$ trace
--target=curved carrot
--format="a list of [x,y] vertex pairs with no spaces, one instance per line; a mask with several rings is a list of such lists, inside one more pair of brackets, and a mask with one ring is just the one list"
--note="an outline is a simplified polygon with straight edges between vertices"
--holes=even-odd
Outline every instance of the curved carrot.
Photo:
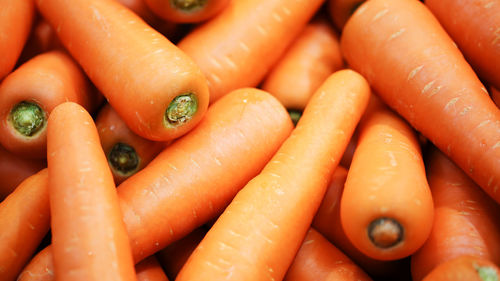
[[218,280],[281,280],[299,248],[323,196],[330,178],[365,108],[369,95],[369,86],[363,77],[351,70],[344,70],[332,74],[316,92],[311,99],[294,131],[259,175],[251,180],[237,195],[212,227],[179,273],[177,280],[198,280],[204,276],[210,276]]
[[347,21],[350,17],[355,11],[365,0],[328,0],[328,11],[335,26],[341,32]]
[[412,256],[411,265],[412,276],[415,281],[422,280],[433,268],[446,261],[464,255],[470,255],[487,259],[500,265],[500,223],[498,219],[500,207],[445,156],[434,149],[428,163],[428,177],[435,205],[434,225],[430,236],[421,249]]
[[350,66],[364,75],[383,100],[405,118],[415,129],[419,131],[445,153],[486,191],[491,196],[500,202],[500,193],[496,192],[500,186],[500,112],[489,98],[485,89],[452,41],[429,10],[420,1],[410,0],[371,0],[365,2],[354,14],[345,26],[341,40],[341,49]]
[[330,23],[324,18],[310,22],[302,31],[269,73],[262,85],[262,89],[269,92],[278,98],[286,108],[291,109],[303,110],[313,93],[324,81],[330,75],[343,67],[343,62],[338,38],[332,28]]
[[372,279],[357,265],[352,261],[318,232],[311,228],[308,232],[293,262],[287,272],[284,281],[316,281],[320,280],[329,281],[341,280],[346,281],[371,281]]
[[6,77],[0,86],[0,143],[8,150],[24,157],[35,158],[46,158],[46,126],[48,117],[56,106],[66,101],[72,101],[80,104],[90,111],[96,102],[96,96],[90,87],[89,82],[80,68],[67,54],[61,51],[52,51],[35,57],[24,64]]
[[227,6],[230,0],[144,0],[154,13],[165,20],[178,23],[195,23],[205,21],[217,15],[221,10]]
[[47,180],[48,174],[46,169],[45,169],[23,181],[0,205],[0,280],[5,281],[15,280],[18,275],[34,253],[37,247],[49,229],[50,225],[49,195],[47,186]]
[[493,101],[497,106],[500,110],[500,91],[493,87],[490,87],[490,94],[491,98]]
[[346,235],[356,248],[368,256],[380,260],[394,260],[409,256],[421,247],[429,235],[432,227],[433,219],[433,205],[431,193],[427,182],[424,164],[416,135],[410,126],[373,96],[368,109],[360,124],[359,140],[348,174],[341,200],[341,220],[343,229]]
[[276,63],[287,47],[300,32],[313,15],[317,11],[324,0],[299,0],[295,1],[283,0],[240,0],[231,2],[218,16],[205,24],[198,27],[181,40],[178,46],[198,64],[206,77],[210,91],[210,103],[233,90],[243,87],[256,87],[272,66]]
[[422,280],[425,281],[492,281],[500,279],[500,268],[494,263],[486,259],[468,256],[463,256],[449,261],[442,264],[437,267]]
[[47,129],[47,147],[52,240],[53,244],[53,255],[55,271],[58,280],[136,280],[130,246],[125,227],[123,223],[113,178],[100,144],[97,130],[90,115],[79,104],[67,102],[56,107],[49,117]]
[[454,40],[466,58],[477,72],[479,76],[485,79],[500,89],[500,4],[498,1],[484,0],[426,0],[425,5],[429,8],[439,21],[446,31]]
[[168,281],[168,279],[160,265],[157,260],[154,256],[150,256],[139,263],[135,266],[137,281]]
[[145,23],[141,18],[119,3],[111,0],[74,0],[70,2],[63,0],[36,0],[37,5],[41,13],[56,30],[61,41],[83,68],[87,74],[134,133],[148,139],[167,141],[178,137],[190,130],[200,121],[208,105],[208,91],[205,78],[193,61],[174,45]]
[[45,248],[35,255],[31,261],[30,261],[19,275],[16,281],[55,281],[54,272],[54,267],[52,255],[52,247],[50,246]]
[[138,171],[143,169],[166,145],[161,142],[154,142],[143,138],[137,135],[130,130],[112,107],[106,104],[100,111],[96,120],[96,125],[103,150],[106,156],[116,184],[119,184]]
[[33,0],[0,0],[0,28],[0,81],[9,73],[12,71],[20,55],[29,35],[34,17],[35,11]]

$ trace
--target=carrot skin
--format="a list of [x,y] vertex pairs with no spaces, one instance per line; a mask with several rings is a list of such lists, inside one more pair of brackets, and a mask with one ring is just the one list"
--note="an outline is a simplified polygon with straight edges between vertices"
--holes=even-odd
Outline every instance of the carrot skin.
[[197,23],[211,19],[227,6],[230,0],[222,0],[190,1],[168,0],[167,1],[161,0],[144,0],[150,9],[159,17],[170,22],[181,23]]
[[335,26],[337,30],[342,31],[347,21],[354,12],[365,0],[328,0],[328,11]]
[[137,281],[169,281],[158,261],[154,256],[150,256],[139,263],[135,267],[136,271]]
[[52,246],[48,246],[35,255],[29,263],[25,267],[22,271],[17,278],[17,281],[55,281],[53,260],[52,251]]
[[437,267],[422,280],[427,281],[481,281],[498,280],[500,277],[500,268],[494,263],[486,259],[469,256],[463,256],[451,260],[442,264]]
[[491,98],[498,108],[500,109],[500,91],[493,87],[490,87],[490,94]]

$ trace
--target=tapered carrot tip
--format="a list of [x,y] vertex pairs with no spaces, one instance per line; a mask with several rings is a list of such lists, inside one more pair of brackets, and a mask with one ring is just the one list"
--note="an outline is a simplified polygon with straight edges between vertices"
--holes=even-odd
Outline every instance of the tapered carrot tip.
[[108,160],[112,169],[119,175],[128,176],[136,172],[139,165],[139,158],[134,148],[126,144],[122,143],[116,143],[112,148],[108,156]]
[[169,105],[165,113],[165,125],[168,127],[176,127],[181,125],[187,122],[194,116],[198,109],[198,101],[195,95],[191,94],[183,94],[175,97]]
[[368,230],[368,234],[371,241],[374,245],[380,248],[388,248],[392,247],[396,245],[402,241],[404,232],[402,227],[399,222],[391,218],[378,218],[370,223]]
[[205,4],[206,4],[207,0],[171,0],[172,3],[174,7],[180,10],[188,12],[193,10],[202,8]]
[[24,136],[33,136],[43,128],[46,124],[46,115],[44,111],[35,103],[23,101],[14,106],[10,113],[10,121],[15,130]]
[[496,272],[495,268],[488,266],[479,266],[475,265],[474,267],[482,281],[497,281],[499,280],[499,276],[497,274],[497,270]]
[[302,111],[291,109],[289,109],[288,112],[294,125],[295,126],[296,126],[299,120],[302,115]]

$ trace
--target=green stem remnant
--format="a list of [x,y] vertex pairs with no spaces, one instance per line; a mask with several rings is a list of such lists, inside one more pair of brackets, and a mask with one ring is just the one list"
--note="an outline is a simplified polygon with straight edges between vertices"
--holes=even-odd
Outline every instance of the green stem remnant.
[[184,124],[190,120],[194,116],[197,111],[198,107],[198,102],[196,96],[192,94],[184,94],[176,97],[173,100],[169,105],[165,113],[165,122],[168,127],[173,127]]
[[208,0],[171,0],[171,2],[174,8],[181,10],[185,12],[189,12],[204,7],[207,1]]
[[15,130],[24,136],[29,137],[33,136],[43,128],[46,122],[46,114],[36,103],[24,101],[19,103],[14,106],[10,113],[10,121]]
[[296,126],[299,120],[302,115],[302,111],[293,109],[288,109],[288,112],[294,125],[295,126]]
[[108,156],[108,160],[111,166],[114,171],[123,176],[129,176],[135,173],[139,165],[139,158],[134,148],[126,144],[122,143],[116,143],[112,148]]
[[372,243],[376,246],[383,249],[390,248],[396,245],[403,240],[404,231],[402,227],[399,222],[391,218],[378,218],[370,223],[368,227],[368,235]]
[[497,281],[499,280],[495,269],[491,267],[487,266],[478,266],[474,265],[475,268],[482,281]]

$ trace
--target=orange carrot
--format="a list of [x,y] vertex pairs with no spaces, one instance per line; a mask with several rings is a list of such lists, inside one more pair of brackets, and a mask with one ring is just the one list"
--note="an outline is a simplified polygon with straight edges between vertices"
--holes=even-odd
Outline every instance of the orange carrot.
[[47,147],[52,240],[53,244],[53,255],[55,272],[58,280],[87,280],[136,280],[131,251],[129,242],[119,207],[117,195],[111,172],[108,166],[106,158],[100,144],[97,130],[90,115],[79,104],[67,102],[56,107],[49,117],[47,129]]
[[33,258],[23,270],[18,277],[17,281],[55,281],[54,272],[54,268],[52,254],[52,247],[49,246],[42,250],[36,255]]
[[142,18],[143,20],[149,24],[153,24],[153,23],[157,22],[158,19],[149,8],[146,4],[144,0],[117,0],[118,2],[126,7]]
[[24,157],[35,158],[46,158],[46,126],[48,117],[56,106],[66,101],[76,102],[84,106],[87,110],[91,110],[97,101],[96,94],[92,92],[89,82],[80,68],[67,54],[61,51],[54,51],[42,54],[30,60],[17,69],[7,77],[0,86],[0,143],[8,150]]
[[433,268],[446,261],[464,255],[469,255],[487,259],[500,265],[500,223],[498,219],[500,207],[476,185],[457,167],[445,156],[434,149],[428,163],[428,175],[435,206],[434,226],[428,239],[420,250],[412,256],[412,269],[413,281],[422,280]]
[[80,64],[91,79],[134,133],[148,139],[166,141],[179,137],[193,128],[202,118],[208,105],[208,91],[205,78],[193,61],[168,40],[145,23],[141,18],[119,3],[111,0],[74,0],[70,2],[63,0],[36,0],[37,6],[42,14],[56,30],[63,44]]
[[22,269],[34,253],[37,247],[49,229],[50,225],[49,197],[47,185],[47,178],[48,174],[46,169],[45,169],[23,181],[0,205],[0,244],[0,280],[5,281],[15,280]]
[[319,233],[315,230],[311,228],[308,232],[293,262],[287,272],[284,281],[317,281],[321,280],[328,281],[342,280],[347,281],[367,281],[372,280],[359,266],[354,263],[338,249]]
[[165,20],[178,23],[195,23],[205,21],[212,18],[228,5],[231,0],[144,0],[154,13]]
[[334,24],[339,31],[341,31],[350,17],[355,11],[365,0],[328,0],[328,11],[331,17]]
[[423,279],[425,281],[492,281],[499,280],[500,276],[500,268],[494,263],[486,259],[468,256],[463,256],[444,263],[435,268],[432,272]]
[[421,247],[429,235],[432,227],[433,217],[433,205],[431,193],[426,178],[425,169],[418,141],[416,135],[407,123],[387,108],[374,96],[360,124],[359,139],[348,174],[341,200],[341,219],[343,230],[353,245],[366,255],[375,259],[384,260],[394,260],[409,256]]
[[47,21],[42,18],[38,18],[34,26],[28,41],[27,41],[18,61],[18,65],[23,64],[34,57],[42,53],[48,52],[55,49],[59,49],[63,48],[60,42],[54,29],[50,25]]
[[278,98],[286,108],[292,109],[303,110],[314,91],[320,86],[329,75],[343,67],[343,62],[338,39],[329,22],[323,17],[308,24],[273,68],[267,76],[262,86],[262,89],[269,92]]
[[114,180],[117,185],[138,171],[143,169],[165,147],[165,143],[159,142],[154,142],[143,138],[137,135],[130,130],[112,107],[106,104],[100,111],[96,121],[96,125],[103,150],[107,158]]
[[33,0],[0,0],[0,65],[0,81],[9,73],[11,72],[15,65],[29,36],[35,12]]
[[500,112],[489,98],[485,89],[452,41],[429,10],[420,1],[410,0],[371,0],[364,3],[354,14],[345,26],[341,40],[342,51],[351,67],[364,75],[383,100],[440,149],[444,152],[491,196],[500,203],[500,193],[496,192],[500,185]]
[[136,265],[135,269],[136,271],[137,281],[168,281],[168,279],[160,265],[157,260],[154,256],[150,256]]
[[340,165],[344,167],[350,167],[352,160],[356,147],[358,140],[358,130],[355,130],[343,155],[340,161]]
[[500,91],[493,87],[490,87],[490,94],[491,98],[498,108],[500,109]]
[[311,99],[294,131],[259,175],[250,181],[237,195],[212,227],[179,273],[177,280],[198,280],[206,275],[218,280],[282,280],[304,238],[316,211],[320,204],[330,178],[365,108],[369,95],[369,86],[363,77],[351,70],[344,70],[332,74],[316,92]]
[[233,90],[243,87],[257,86],[272,66],[276,63],[287,47],[300,32],[313,15],[317,11],[324,0],[299,0],[295,1],[283,0],[239,0],[237,1],[230,1],[229,5],[215,18],[191,32],[178,44],[179,48],[186,52],[200,67],[202,71],[206,76],[210,93],[210,103]]
[[496,87],[500,89],[500,2],[488,0],[426,0],[425,5],[429,8],[439,21],[446,31],[454,40],[466,58],[477,72],[479,76],[485,79]]

